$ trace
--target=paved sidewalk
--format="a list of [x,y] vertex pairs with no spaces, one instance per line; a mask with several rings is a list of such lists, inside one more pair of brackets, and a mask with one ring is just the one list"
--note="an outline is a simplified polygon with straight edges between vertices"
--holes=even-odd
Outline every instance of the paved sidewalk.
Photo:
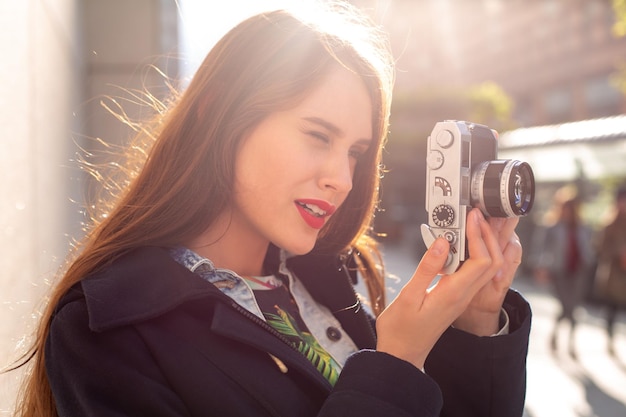
[[528,364],[527,417],[545,417],[549,416],[570,417],[626,417],[626,324],[622,316],[617,328],[617,348],[614,356],[608,354],[607,344],[608,340],[604,326],[603,311],[597,307],[587,306],[577,312],[580,323],[577,327],[575,339],[576,354],[573,358],[567,350],[567,338],[566,329],[560,329],[560,344],[555,352],[550,348],[549,341],[554,325],[554,320],[560,309],[556,300],[544,292],[528,289],[526,293],[534,312],[533,327],[531,333],[530,349]]
[[[561,333],[562,345],[554,353],[550,348],[549,341],[555,318],[559,311],[558,303],[545,288],[538,287],[529,280],[519,276],[514,285],[529,301],[533,310],[533,321],[529,347],[526,409],[524,417],[626,417],[626,315],[622,313],[616,326],[617,338],[617,350],[615,356],[610,356],[607,351],[607,337],[604,330],[603,311],[597,307],[587,306],[578,310],[579,324],[575,340],[577,359],[572,358],[567,351],[565,342],[566,334]],[[406,246],[388,246],[384,252],[388,272],[397,275],[398,280],[388,292],[390,298],[412,274],[417,264],[417,258],[411,254],[411,248]]]

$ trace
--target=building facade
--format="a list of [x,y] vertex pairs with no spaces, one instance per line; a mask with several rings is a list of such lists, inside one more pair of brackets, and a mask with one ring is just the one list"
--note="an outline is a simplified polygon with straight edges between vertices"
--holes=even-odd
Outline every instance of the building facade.
[[513,119],[522,127],[551,124],[616,115],[626,112],[626,96],[613,84],[612,79],[620,67],[626,65],[626,37],[616,37],[612,30],[616,19],[611,0],[402,0],[362,1],[356,2],[374,11],[376,17],[390,33],[398,63],[397,90],[419,92],[426,87],[466,86],[491,81],[501,86],[514,102]]
[[[589,180],[602,180],[604,176],[626,175],[623,169],[612,169],[623,165],[623,139],[596,139],[589,131],[585,140],[575,142],[558,139],[533,142],[534,128],[544,126],[542,131],[568,128],[575,122],[590,120],[585,126],[598,126],[598,120],[626,114],[626,92],[620,91],[614,80],[620,69],[626,67],[626,37],[618,37],[612,32],[616,17],[611,0],[363,0],[354,2],[372,11],[374,18],[389,32],[398,67],[390,138],[385,157],[388,170],[383,183],[382,211],[377,218],[378,229],[391,237],[398,236],[425,221],[424,186],[426,139],[434,124],[441,119],[458,119],[484,123],[499,130],[504,135],[516,130],[516,136],[529,143],[501,144],[502,156],[509,155],[522,160],[532,160],[540,191],[577,179],[583,170]],[[497,120],[474,118],[476,103],[464,102],[467,89],[486,83],[496,84],[512,103],[509,120],[499,125]],[[597,152],[585,153],[582,149],[597,148]],[[559,157],[557,164],[553,159],[555,148]],[[624,122],[619,116],[611,122]],[[581,160],[580,151],[587,157]]]

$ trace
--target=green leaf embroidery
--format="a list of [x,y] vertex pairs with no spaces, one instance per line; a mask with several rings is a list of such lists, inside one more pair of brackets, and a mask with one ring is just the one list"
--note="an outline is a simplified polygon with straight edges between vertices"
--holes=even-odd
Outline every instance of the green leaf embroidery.
[[312,334],[300,330],[297,325],[293,317],[279,307],[275,306],[278,314],[267,314],[267,320],[269,324],[282,334],[291,337],[296,338],[300,340],[296,347],[318,370],[330,383],[334,385],[339,375],[339,366],[329,353],[319,344]]

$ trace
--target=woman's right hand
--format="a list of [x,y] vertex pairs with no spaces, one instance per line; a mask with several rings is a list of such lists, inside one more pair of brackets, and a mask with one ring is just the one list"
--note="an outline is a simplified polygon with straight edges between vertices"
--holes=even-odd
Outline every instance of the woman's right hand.
[[442,276],[439,281],[446,280],[445,285],[430,285],[442,269],[447,258],[449,247],[448,242],[442,238],[437,238],[424,255],[411,279],[402,289],[394,300],[379,316],[376,323],[378,341],[377,350],[405,360],[422,369],[430,351],[443,333],[467,307],[474,296],[497,272],[503,266],[503,255],[497,237],[479,210],[472,210],[468,217],[466,232],[470,256],[455,273]]

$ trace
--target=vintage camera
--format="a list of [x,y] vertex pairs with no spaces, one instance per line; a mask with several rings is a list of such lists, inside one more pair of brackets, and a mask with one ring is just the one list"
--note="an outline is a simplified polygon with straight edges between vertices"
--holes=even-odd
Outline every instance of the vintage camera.
[[427,146],[427,164],[425,208],[428,214],[428,224],[422,224],[421,229],[422,238],[428,248],[438,236],[443,236],[450,244],[450,252],[442,273],[453,273],[467,257],[466,242],[466,216],[472,207],[479,207],[485,216],[498,217],[508,217],[523,216],[529,213],[533,205],[535,187],[533,171],[528,163],[515,160],[497,160],[497,133],[486,126],[463,121],[447,120],[436,124],[428,139]]

